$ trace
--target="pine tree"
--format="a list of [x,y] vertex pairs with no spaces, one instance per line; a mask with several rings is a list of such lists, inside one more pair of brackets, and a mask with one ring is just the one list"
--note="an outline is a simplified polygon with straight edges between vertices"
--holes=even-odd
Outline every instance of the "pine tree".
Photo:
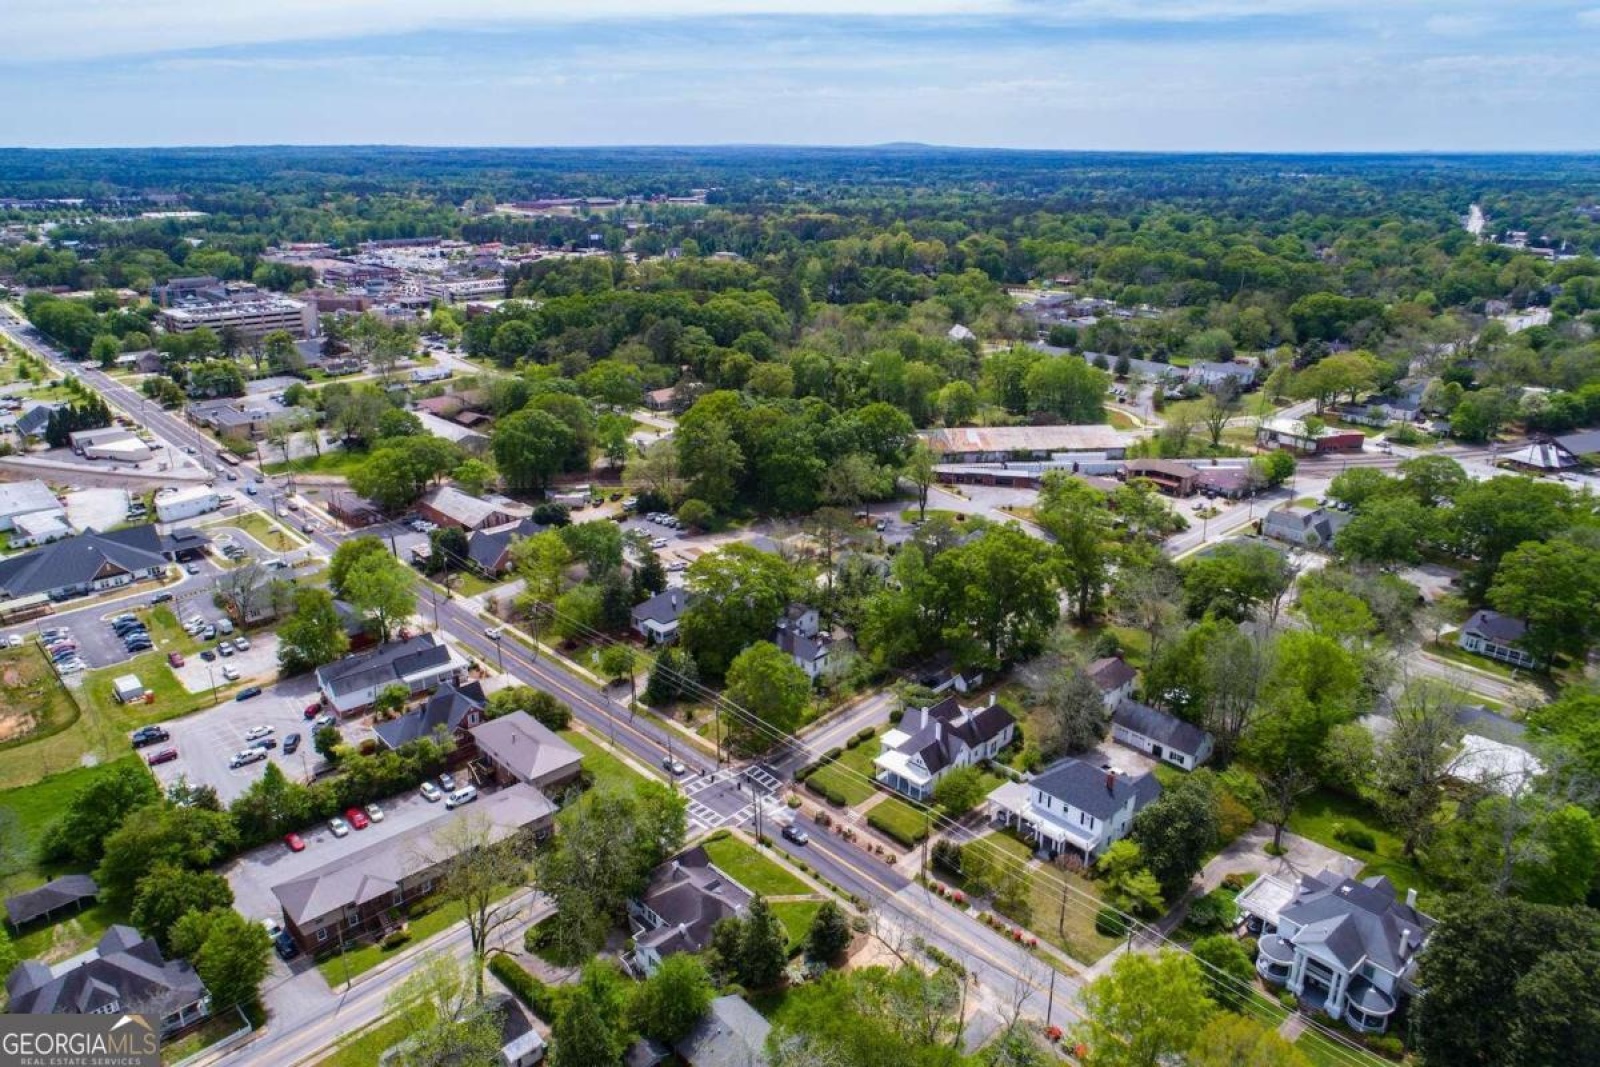
[[851,936],[848,920],[840,906],[831,900],[824,903],[815,916],[809,930],[807,944],[807,956],[814,961],[825,963],[833,963],[849,945]]
[[787,936],[782,926],[763,897],[758,896],[752,901],[741,931],[739,971],[740,983],[751,989],[766,989],[776,984],[782,976],[787,960]]

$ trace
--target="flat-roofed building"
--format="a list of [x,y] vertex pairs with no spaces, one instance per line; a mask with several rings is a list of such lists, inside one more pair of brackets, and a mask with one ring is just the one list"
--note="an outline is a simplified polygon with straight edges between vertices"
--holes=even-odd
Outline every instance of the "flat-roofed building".
[[191,303],[164,309],[160,315],[163,328],[172,333],[186,333],[205,327],[219,333],[229,328],[241,335],[258,337],[282,329],[299,338],[314,336],[318,330],[314,305],[284,297],[269,296],[255,299],[225,302]]
[[1050,426],[963,427],[924,431],[919,435],[942,463],[972,463],[995,462],[1017,459],[1047,459],[1054,455],[1077,453],[1092,453],[1114,458],[1122,458],[1131,437],[1109,425],[1054,425]]

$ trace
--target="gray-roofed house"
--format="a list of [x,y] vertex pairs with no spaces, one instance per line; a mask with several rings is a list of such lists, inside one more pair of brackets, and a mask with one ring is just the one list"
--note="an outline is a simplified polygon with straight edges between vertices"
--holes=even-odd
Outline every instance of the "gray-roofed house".
[[939,779],[953,768],[974,765],[994,757],[1016,738],[1016,721],[1005,708],[993,702],[979,708],[963,708],[953,696],[929,707],[907,709],[900,722],[881,737],[882,750],[874,760],[877,782],[917,800],[929,799]]
[[633,629],[652,644],[662,644],[674,640],[677,634],[681,616],[688,603],[688,595],[682,588],[670,587],[633,607],[631,615]]
[[1526,635],[1527,627],[1523,621],[1485,608],[1477,612],[1462,626],[1458,639],[1459,647],[1469,652],[1522,668],[1538,667],[1538,659],[1517,644]]
[[162,554],[162,539],[153,525],[143,524],[103,534],[90,531],[0,561],[0,600],[42,595],[56,601],[125,586],[141,580],[158,578],[165,574],[168,562]]
[[[1284,985],[1305,1003],[1311,1003],[1360,1031],[1381,1033],[1403,999],[1413,994],[1417,961],[1435,922],[1416,908],[1416,890],[1409,890],[1402,902],[1389,880],[1381,875],[1359,880],[1328,870],[1316,875],[1306,874],[1293,887],[1270,875],[1261,875],[1237,898],[1241,911],[1261,926],[1256,969],[1267,982]],[[1257,907],[1256,900],[1271,902]]]
[[691,1067],[767,1067],[766,1045],[772,1025],[742,997],[737,995],[726,995],[713,1000],[707,1013],[696,1024],[689,1034],[674,1047],[678,1056]]
[[484,795],[477,803],[451,812],[439,807],[440,815],[405,835],[389,837],[370,846],[341,854],[325,865],[289,879],[271,888],[281,908],[286,930],[307,954],[323,954],[344,944],[383,936],[404,921],[406,904],[433,891],[460,843],[440,834],[450,824],[469,817],[484,822],[490,843],[518,839],[529,843],[549,833],[556,808],[537,788],[519,784]]
[[1100,658],[1091,663],[1086,670],[1087,675],[1100,691],[1107,712],[1114,710],[1122,701],[1131,698],[1138,672],[1119,656]]
[[374,724],[374,732],[387,748],[393,750],[418,739],[430,737],[441,731],[456,743],[458,753],[471,742],[471,729],[484,721],[486,701],[481,683],[473,682],[460,686],[447,682],[438,687],[422,705],[392,719]]
[[1160,796],[1161,786],[1151,772],[1137,777],[1118,774],[1075,759],[1065,759],[1026,782],[1007,782],[988,794],[988,810],[994,824],[1014,828],[1049,856],[1073,851],[1092,863],[1111,843],[1126,836],[1137,813]]
[[65,405],[40,403],[28,408],[19,415],[15,422],[15,429],[25,442],[31,439],[42,439],[48,426],[51,415]]
[[24,960],[8,975],[9,1012],[16,1014],[99,1014],[136,1013],[159,1019],[161,1033],[166,1036],[203,1020],[211,1014],[210,995],[189,963],[181,960],[166,961],[158,945],[131,927],[118,924],[109,927],[92,950],[53,966],[37,960]]
[[1556,437],[1555,442],[1570,454],[1577,457],[1582,457],[1600,455],[1600,430],[1584,430]]
[[681,952],[699,952],[709,946],[713,928],[724,919],[743,915],[755,895],[715,866],[702,846],[684,851],[656,868],[644,893],[628,905],[634,929],[635,948],[630,960],[634,968],[647,975],[655,972],[665,957]]
[[1292,505],[1283,505],[1268,512],[1262,523],[1262,534],[1266,537],[1311,549],[1328,548],[1338,531],[1350,522],[1349,514],[1327,508]]
[[67,908],[81,910],[85,903],[98,898],[99,888],[91,876],[83,874],[68,874],[57,878],[37,888],[6,899],[5,903],[8,919],[13,928],[19,928],[31,922]]
[[454,681],[465,663],[433,633],[426,632],[404,641],[393,642],[365,655],[348,657],[317,669],[316,678],[324,700],[341,716],[372,705],[380,691],[388,685],[403,684],[414,694]]
[[468,562],[474,570],[487,577],[500,577],[510,568],[510,550],[514,541],[533,536],[547,528],[527,517],[514,522],[480,529],[471,533],[468,539]]
[[1579,459],[1556,440],[1533,440],[1525,447],[1500,455],[1500,462],[1513,467],[1535,473],[1557,472],[1578,467],[1582,464]]
[[818,609],[801,604],[791,604],[777,623],[773,641],[776,646],[787,655],[814,681],[836,669],[835,640],[831,634],[822,631]]
[[520,782],[535,786],[552,796],[557,796],[560,789],[574,781],[582,770],[580,752],[554,732],[523,710],[475,725],[469,731],[479,757],[491,770],[496,780],[504,784]]
[[1213,750],[1212,737],[1208,732],[1175,716],[1130,699],[1124,699],[1115,708],[1112,718],[1112,735],[1116,741],[1163,761],[1191,771],[1208,760]]

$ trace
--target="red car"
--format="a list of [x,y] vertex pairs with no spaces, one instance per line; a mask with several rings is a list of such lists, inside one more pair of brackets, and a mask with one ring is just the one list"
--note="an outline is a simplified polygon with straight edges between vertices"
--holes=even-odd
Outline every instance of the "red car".
[[169,665],[176,668],[184,666],[185,662],[183,655],[177,652],[170,652],[167,658]]
[[150,766],[166,763],[177,759],[179,754],[176,748],[170,747],[153,752],[147,757],[147,761]]
[[306,706],[303,711],[303,715],[304,719],[309,720],[314,719],[319,713],[321,709],[320,703],[313,703]]
[[369,818],[361,809],[353,807],[345,813],[346,820],[354,830],[361,830],[369,827]]
[[300,852],[304,850],[306,846],[302,837],[297,832],[291,832],[286,834],[284,839],[285,843],[291,852]]

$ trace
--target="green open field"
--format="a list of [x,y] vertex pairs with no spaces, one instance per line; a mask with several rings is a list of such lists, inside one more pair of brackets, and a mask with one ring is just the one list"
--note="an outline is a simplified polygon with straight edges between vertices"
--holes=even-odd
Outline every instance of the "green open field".
[[732,835],[709,841],[704,846],[713,863],[730,877],[758,895],[767,896],[803,895],[812,892],[812,888],[796,876],[743,840]]
[[321,455],[300,457],[289,461],[270,462],[263,465],[266,474],[298,473],[345,474],[368,459],[366,453],[349,451],[344,449],[325,449]]
[[633,792],[646,778],[612,754],[608,750],[585,734],[573,729],[560,731],[560,736],[580,752],[583,757],[583,766],[594,778],[593,790],[609,793]]
[[807,900],[803,901],[779,901],[771,904],[772,912],[783,926],[788,936],[790,950],[794,951],[806,941],[812,923],[823,902],[819,900]]
[[300,547],[306,542],[304,538],[262,512],[250,511],[229,519],[223,524],[241,529],[269,549],[282,549]]
[[5,708],[0,715],[0,751],[12,751],[39,743],[70,728],[78,720],[79,712],[76,704],[58,682],[44,651],[36,644],[30,644],[0,652],[0,698]]

